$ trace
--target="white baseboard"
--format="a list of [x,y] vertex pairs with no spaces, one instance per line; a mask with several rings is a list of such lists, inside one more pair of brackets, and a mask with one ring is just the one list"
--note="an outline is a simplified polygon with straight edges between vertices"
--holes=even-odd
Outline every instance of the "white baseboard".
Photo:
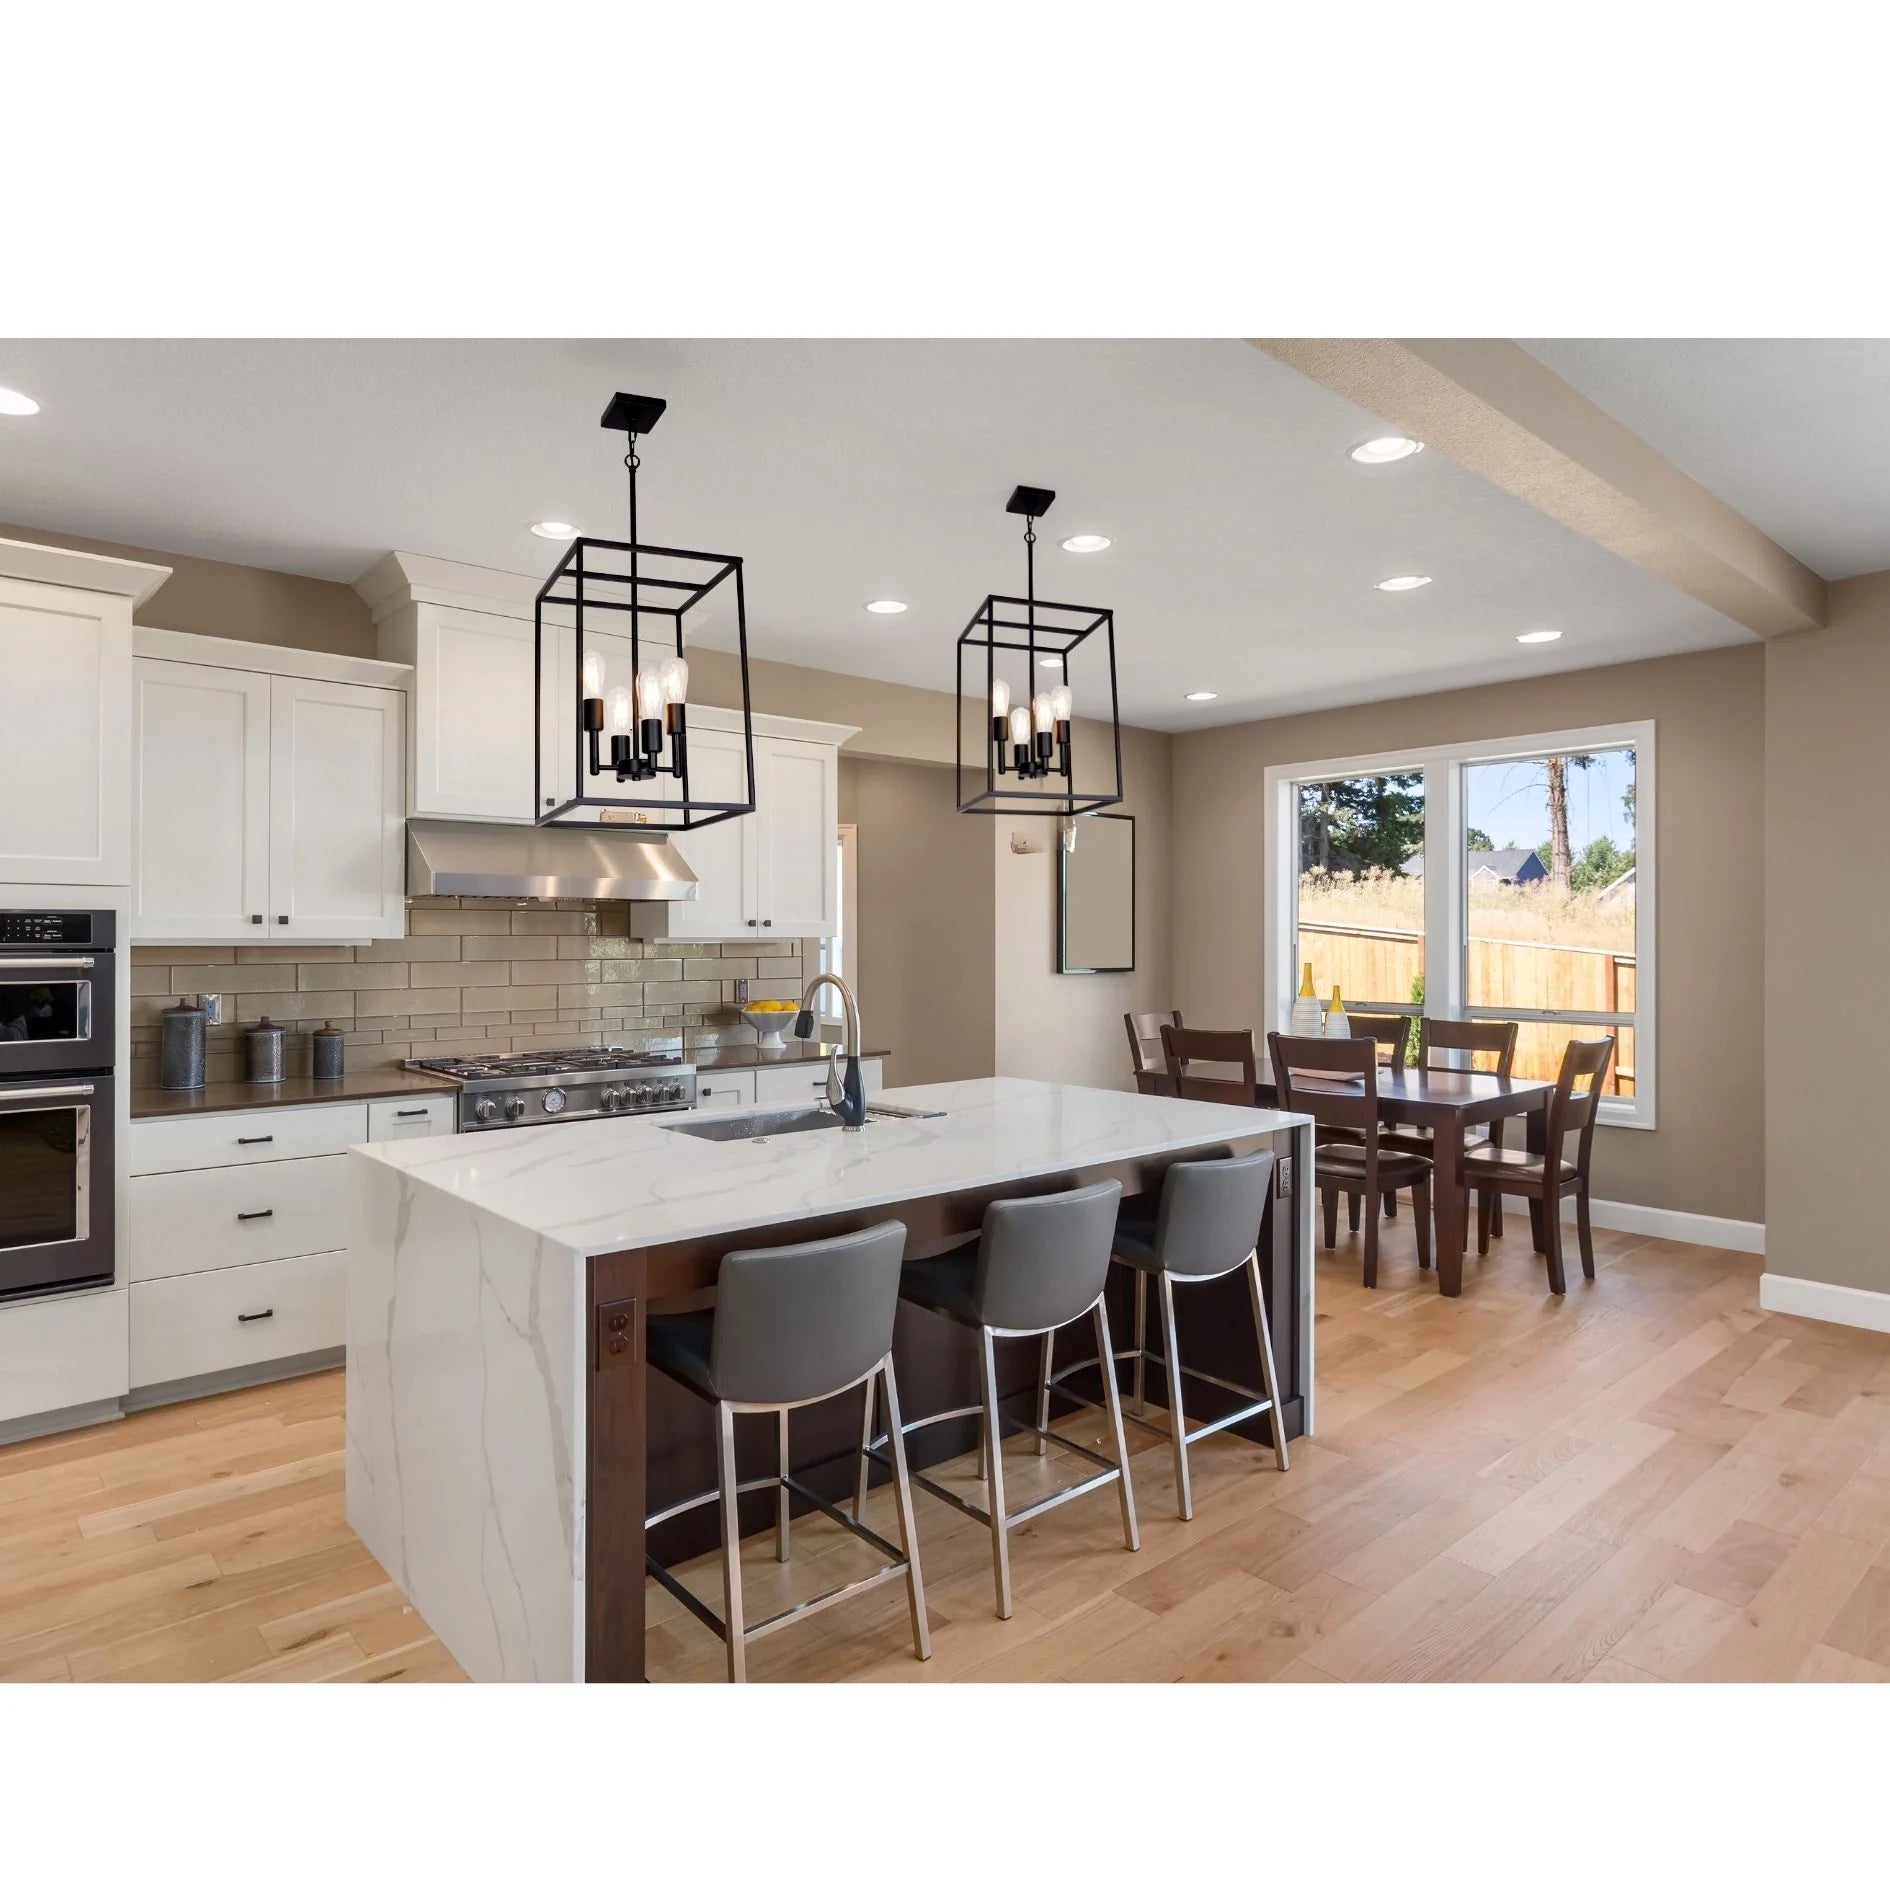
[[[1765,1224],[1681,1211],[1596,1199],[1591,1202],[1592,1225],[1608,1230],[1639,1234],[1745,1253],[1762,1254],[1765,1250]],[[1575,1218],[1576,1206],[1573,1196],[1562,1198],[1562,1219],[1569,1222]],[[1520,1207],[1520,1203],[1510,1202],[1505,1208]]]
[[1890,1294],[1766,1272],[1760,1278],[1759,1303],[1762,1310],[1802,1317],[1879,1332],[1890,1332]]

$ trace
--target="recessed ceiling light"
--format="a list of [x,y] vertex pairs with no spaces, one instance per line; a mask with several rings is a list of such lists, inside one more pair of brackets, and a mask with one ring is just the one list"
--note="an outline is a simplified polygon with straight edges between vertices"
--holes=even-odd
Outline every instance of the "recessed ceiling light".
[[1062,540],[1062,548],[1069,552],[1081,554],[1098,552],[1108,548],[1113,541],[1107,536],[1093,533],[1080,533]]
[[1203,690],[1188,693],[1184,699],[1190,702],[1205,702],[1217,699],[1217,692]]
[[864,607],[870,613],[880,615],[892,615],[903,614],[909,607],[902,601],[891,599],[878,599],[867,602]]
[[1552,642],[1559,639],[1563,633],[1559,630],[1545,628],[1519,634],[1516,640],[1523,644],[1540,644]]
[[1418,574],[1406,574],[1390,577],[1377,583],[1376,588],[1384,592],[1401,592],[1414,590],[1428,585],[1433,581],[1429,576]]
[[1064,658],[1060,655],[1047,655],[1039,658],[1039,667],[1043,669],[1061,669],[1064,665]]
[[0,387],[0,415],[24,417],[38,413],[41,409],[39,403],[27,395],[11,388]]
[[545,520],[533,524],[530,529],[534,535],[553,540],[567,540],[575,537],[578,533],[578,528],[574,525],[563,521]]
[[1356,462],[1373,465],[1391,463],[1414,455],[1424,450],[1421,442],[1404,436],[1385,436],[1367,441],[1350,449],[1350,458]]

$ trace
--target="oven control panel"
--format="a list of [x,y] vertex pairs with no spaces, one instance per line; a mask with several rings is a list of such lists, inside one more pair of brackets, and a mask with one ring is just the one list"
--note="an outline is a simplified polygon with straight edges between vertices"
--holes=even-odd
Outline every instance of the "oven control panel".
[[0,910],[0,951],[28,948],[53,949],[108,948],[112,942],[115,914],[108,912],[63,912]]

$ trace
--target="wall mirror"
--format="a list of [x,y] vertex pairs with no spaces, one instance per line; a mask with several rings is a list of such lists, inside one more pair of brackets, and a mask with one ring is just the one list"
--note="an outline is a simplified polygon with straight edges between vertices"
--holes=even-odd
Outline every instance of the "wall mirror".
[[1135,969],[1135,821],[1129,815],[1092,815],[1075,821],[1075,851],[1059,851],[1061,882],[1059,942],[1059,970],[1064,973],[1124,972]]

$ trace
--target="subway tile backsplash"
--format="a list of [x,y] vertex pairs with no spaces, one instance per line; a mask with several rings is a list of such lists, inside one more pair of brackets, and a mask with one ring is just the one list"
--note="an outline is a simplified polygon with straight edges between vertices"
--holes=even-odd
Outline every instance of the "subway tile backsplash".
[[347,1068],[357,1071],[398,1064],[409,1058],[586,1043],[686,1048],[754,1042],[735,1004],[735,979],[750,979],[750,997],[795,998],[819,961],[818,940],[739,941],[725,945],[630,938],[628,906],[620,903],[427,897],[408,900],[407,937],[360,946],[132,946],[131,1078],[137,1085],[157,1082],[159,1015],[180,997],[222,992],[225,1023],[209,1028],[208,1079],[215,1082],[242,1076],[241,1030],[265,1015],[285,1025],[288,1072],[307,1072],[310,1033],[331,1021],[347,1033]]

